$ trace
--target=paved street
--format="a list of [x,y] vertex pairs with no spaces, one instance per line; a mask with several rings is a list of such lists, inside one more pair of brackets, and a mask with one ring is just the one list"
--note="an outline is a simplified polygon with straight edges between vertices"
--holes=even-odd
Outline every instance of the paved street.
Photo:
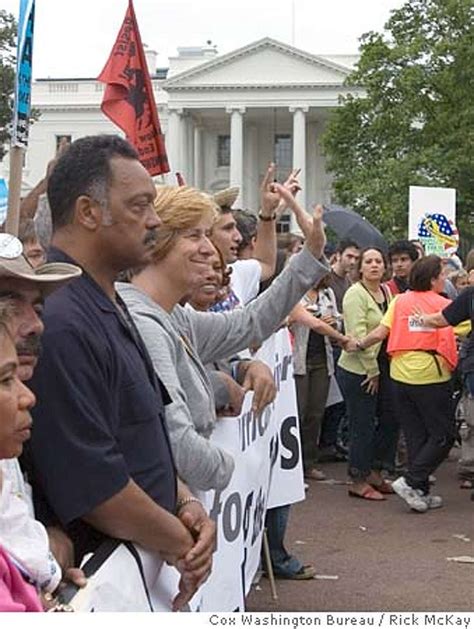
[[[437,472],[435,492],[443,496],[445,503],[443,508],[423,514],[411,513],[397,496],[389,496],[385,502],[379,503],[347,497],[347,485],[311,481],[306,501],[293,507],[287,537],[288,547],[305,562],[315,564],[318,575],[337,576],[337,579],[318,579],[307,581],[277,581],[278,601],[272,601],[267,579],[262,578],[258,586],[253,588],[247,602],[247,609],[254,611],[474,611],[474,564],[448,562],[447,557],[474,556],[474,502],[470,501],[470,491],[458,489],[455,460],[449,459]],[[320,465],[329,478],[345,481],[346,464]]]

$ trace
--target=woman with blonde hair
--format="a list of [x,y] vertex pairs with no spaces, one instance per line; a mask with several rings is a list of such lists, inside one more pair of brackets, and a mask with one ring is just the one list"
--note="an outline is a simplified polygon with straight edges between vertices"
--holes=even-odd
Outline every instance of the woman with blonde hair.
[[[282,187],[274,183],[294,208],[302,228],[308,235],[310,244],[289,266],[266,293],[244,308],[225,313],[196,312],[192,308],[179,306],[208,272],[215,249],[208,237],[216,213],[213,200],[201,191],[187,187],[158,187],[155,207],[161,222],[152,261],[133,276],[131,284],[118,284],[118,290],[129,309],[148,349],[155,369],[170,395],[171,402],[166,409],[166,418],[172,447],[179,476],[195,490],[222,489],[228,485],[234,466],[232,455],[208,440],[216,421],[213,391],[204,364],[227,358],[252,344],[259,344],[272,333],[310,286],[329,271],[319,260],[324,246],[324,235],[320,213],[313,222]],[[261,411],[270,400],[262,399],[256,411]]]

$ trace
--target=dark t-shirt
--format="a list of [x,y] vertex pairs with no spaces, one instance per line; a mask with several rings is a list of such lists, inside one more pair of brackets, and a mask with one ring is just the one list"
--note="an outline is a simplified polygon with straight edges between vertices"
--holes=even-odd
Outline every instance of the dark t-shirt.
[[[156,502],[169,511],[174,511],[176,498],[176,475],[164,417],[164,404],[168,401],[167,394],[158,380],[147,352],[122,303],[121,312],[89,275],[85,274],[56,292],[46,300],[44,315],[45,330],[41,357],[30,385],[37,397],[37,404],[33,410],[34,428],[31,443],[33,470],[33,483],[38,483],[49,504],[74,541],[79,555],[96,547],[103,537],[82,521],[81,517],[120,491],[132,479]],[[57,249],[49,259],[74,262]]]
[[308,340],[307,351],[306,356],[306,360],[326,359],[326,349],[325,340],[324,336],[313,330],[310,330]]
[[474,335],[472,330],[474,330],[474,287],[469,287],[461,292],[458,297],[442,311],[443,316],[451,326],[455,326],[464,321],[470,319],[471,323],[471,332],[468,338],[463,344],[461,352],[461,370],[465,373],[474,371]]
[[340,276],[332,270],[328,278],[328,283],[329,287],[333,289],[336,299],[337,308],[339,313],[343,312],[342,304],[345,293],[351,285],[350,280],[346,276],[342,277]]

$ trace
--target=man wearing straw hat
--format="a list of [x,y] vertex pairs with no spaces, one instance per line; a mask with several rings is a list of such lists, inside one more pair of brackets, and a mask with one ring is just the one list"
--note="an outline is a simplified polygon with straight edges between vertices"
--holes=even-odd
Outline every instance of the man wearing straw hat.
[[[47,534],[42,524],[34,519],[29,487],[25,481],[17,459],[0,460],[0,476],[2,480],[0,491],[0,543],[16,557],[33,578],[43,592],[52,593],[56,588],[62,575],[57,563],[77,585],[83,585],[83,571],[70,570],[74,561],[71,542],[60,527],[49,526]],[[45,296],[81,274],[81,269],[70,264],[45,264],[33,268],[26,258],[21,242],[14,236],[0,233],[0,303],[12,310],[10,328],[17,352],[19,362],[18,377],[24,381],[29,380],[37,363],[40,349],[40,339],[44,329],[40,316]]]

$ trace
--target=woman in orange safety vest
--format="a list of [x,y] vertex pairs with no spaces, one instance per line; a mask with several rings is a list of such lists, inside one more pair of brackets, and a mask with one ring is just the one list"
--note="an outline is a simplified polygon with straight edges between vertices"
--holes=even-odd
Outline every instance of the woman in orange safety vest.
[[391,485],[393,489],[414,511],[422,512],[442,506],[442,497],[430,495],[429,477],[447,456],[454,442],[455,431],[452,403],[451,375],[457,364],[458,357],[454,333],[451,328],[434,329],[423,325],[415,313],[421,311],[427,314],[438,312],[449,304],[450,300],[442,296],[445,278],[441,258],[434,255],[429,255],[415,262],[410,273],[410,291],[396,297],[391,303],[379,326],[362,339],[351,341],[346,351],[362,351],[389,336],[387,350],[390,357],[390,376],[394,382],[395,408],[406,439],[408,454],[408,471]]

